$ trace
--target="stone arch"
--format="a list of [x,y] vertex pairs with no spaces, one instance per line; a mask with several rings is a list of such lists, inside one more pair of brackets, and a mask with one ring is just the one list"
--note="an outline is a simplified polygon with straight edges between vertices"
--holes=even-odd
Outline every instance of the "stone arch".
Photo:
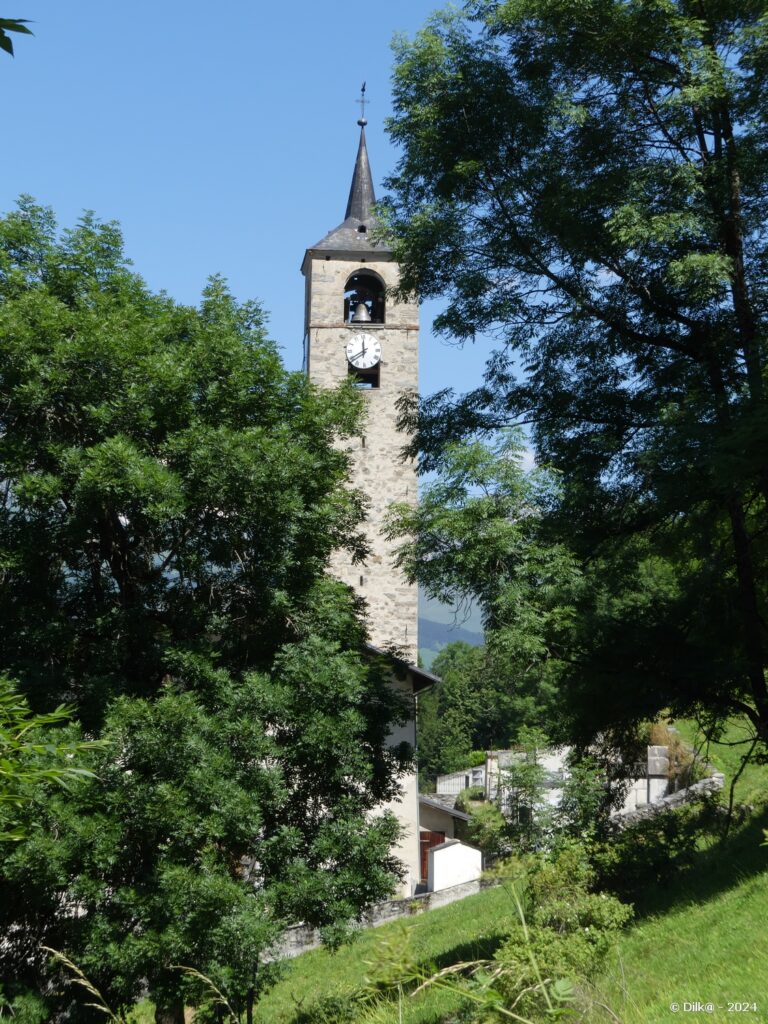
[[[367,268],[360,268],[352,273],[346,282],[344,294],[344,322],[349,323],[385,323],[385,285],[383,279],[375,272]],[[362,306],[366,312],[367,317],[360,308]]]

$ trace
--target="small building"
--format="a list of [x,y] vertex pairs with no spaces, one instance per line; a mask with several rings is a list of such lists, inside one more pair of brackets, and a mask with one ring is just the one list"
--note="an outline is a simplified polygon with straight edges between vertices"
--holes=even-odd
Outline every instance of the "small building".
[[482,854],[480,850],[456,839],[447,839],[441,844],[429,849],[428,864],[427,892],[435,892],[478,879],[482,872]]
[[[527,756],[522,750],[493,750],[487,752],[485,764],[438,776],[436,784],[437,798],[452,797],[471,787],[481,787],[486,800],[497,802],[502,813],[511,816],[520,812],[515,803],[513,790],[505,779],[505,772]],[[622,806],[613,811],[614,815],[620,815],[646,805],[659,803],[669,792],[669,751],[667,747],[650,745],[647,749],[646,760],[633,766]],[[562,747],[537,751],[537,760],[544,770],[543,801],[548,807],[557,808],[562,801],[564,783],[568,777],[568,758],[572,748]]]
[[466,827],[470,820],[470,815],[455,808],[455,798],[449,795],[429,794],[419,794],[419,805],[421,890],[431,892],[478,879],[482,873],[483,865],[481,851],[465,841]]

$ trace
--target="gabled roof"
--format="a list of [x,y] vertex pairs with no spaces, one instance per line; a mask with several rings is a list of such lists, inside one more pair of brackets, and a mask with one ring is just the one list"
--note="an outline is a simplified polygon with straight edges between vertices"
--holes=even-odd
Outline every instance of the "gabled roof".
[[361,119],[358,123],[361,128],[360,140],[351,183],[344,221],[313,246],[308,249],[308,253],[317,251],[355,254],[365,252],[373,253],[379,255],[391,252],[386,245],[372,241],[370,235],[376,223],[373,211],[375,196],[365,137],[365,120]]
[[443,811],[456,819],[470,822],[471,818],[469,814],[456,809],[455,804],[449,801],[455,801],[454,797],[446,799],[441,799],[441,794],[419,794],[419,803]]
[[365,644],[365,652],[372,656],[384,658],[392,664],[396,671],[402,672],[410,675],[413,681],[413,692],[417,693],[434,685],[441,682],[440,678],[431,673],[424,670],[387,651],[369,644]]

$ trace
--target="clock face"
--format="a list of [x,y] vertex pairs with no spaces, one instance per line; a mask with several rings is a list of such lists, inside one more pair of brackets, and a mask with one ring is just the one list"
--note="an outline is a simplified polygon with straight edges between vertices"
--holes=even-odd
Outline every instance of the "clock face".
[[348,361],[357,369],[370,369],[378,364],[381,358],[381,343],[370,334],[362,332],[355,335],[347,342],[346,353]]

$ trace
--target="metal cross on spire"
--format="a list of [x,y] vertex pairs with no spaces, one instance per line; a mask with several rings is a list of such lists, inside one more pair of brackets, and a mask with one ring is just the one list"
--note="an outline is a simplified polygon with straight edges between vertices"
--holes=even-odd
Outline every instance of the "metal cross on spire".
[[357,123],[363,128],[367,123],[365,116],[365,106],[371,101],[367,101],[365,97],[366,87],[366,82],[364,81],[361,87],[361,98],[357,101],[361,107],[361,116]]

